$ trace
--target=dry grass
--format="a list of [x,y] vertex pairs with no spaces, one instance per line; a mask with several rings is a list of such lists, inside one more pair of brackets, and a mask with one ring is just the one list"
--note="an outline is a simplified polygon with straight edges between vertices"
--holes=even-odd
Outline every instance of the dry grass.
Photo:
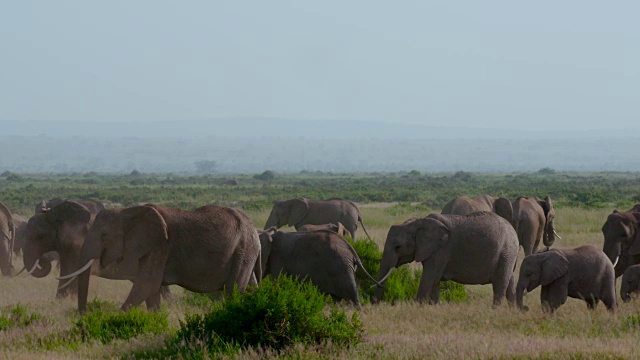
[[[307,348],[297,347],[283,354],[251,349],[238,354],[238,358],[274,357],[309,358],[407,359],[428,358],[456,359],[467,358],[516,358],[631,359],[640,358],[640,333],[636,330],[627,330],[623,325],[625,318],[630,315],[638,316],[639,299],[627,304],[620,304],[615,314],[609,314],[601,304],[596,311],[589,311],[584,302],[570,298],[554,315],[544,314],[540,309],[539,289],[524,298],[531,311],[524,313],[507,306],[491,310],[491,286],[468,286],[469,302],[431,306],[410,302],[395,304],[365,305],[359,313],[366,331],[363,343],[354,348],[339,350],[329,346]],[[0,306],[11,306],[18,303],[25,304],[32,311],[46,316],[51,321],[25,328],[0,331],[0,358],[27,359],[125,358],[133,350],[161,343],[162,337],[148,336],[129,341],[117,341],[109,345],[95,343],[83,345],[77,350],[44,351],[25,347],[25,335],[40,336],[69,327],[75,314],[76,305],[73,300],[54,300],[56,283],[52,275],[43,279],[28,277],[13,279],[0,279]],[[584,244],[602,245],[601,227],[611,210],[572,209],[557,209],[556,227],[563,239],[557,241],[556,247],[572,247]],[[412,216],[425,216],[430,212],[422,208],[418,210],[391,204],[361,205],[366,225],[377,243],[382,245],[390,224],[399,223]],[[92,278],[90,296],[122,303],[131,287],[130,282]],[[170,315],[170,325],[176,329],[185,312],[201,311],[186,304],[182,299],[185,293],[181,287],[171,286],[176,300],[165,305]],[[250,214],[257,227],[262,227],[268,215],[268,210]],[[21,259],[15,259],[16,265],[21,265]],[[365,234],[360,231],[357,236],[361,237]]]

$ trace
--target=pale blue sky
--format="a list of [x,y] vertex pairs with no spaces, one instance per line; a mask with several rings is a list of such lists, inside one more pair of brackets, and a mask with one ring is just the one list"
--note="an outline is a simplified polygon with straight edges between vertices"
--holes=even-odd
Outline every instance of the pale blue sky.
[[0,120],[165,121],[236,117],[273,117],[306,120],[362,120],[445,126],[529,129],[559,129],[640,128],[640,1],[436,1],[26,1],[4,1],[0,6]]

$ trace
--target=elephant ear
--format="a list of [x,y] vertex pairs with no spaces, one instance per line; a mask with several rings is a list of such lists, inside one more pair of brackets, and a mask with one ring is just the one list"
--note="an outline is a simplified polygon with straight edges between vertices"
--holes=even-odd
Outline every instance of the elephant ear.
[[494,202],[493,211],[498,215],[506,219],[509,223],[513,223],[513,207],[511,201],[505,198],[500,197]]
[[57,226],[59,226],[64,223],[76,223],[87,224],[90,222],[91,214],[87,208],[81,204],[73,201],[64,201],[48,211],[44,215],[49,222]]
[[541,265],[542,267],[540,282],[543,287],[550,284],[566,274],[569,269],[569,262],[567,258],[562,254],[557,251],[547,251],[535,256],[541,256],[543,260]]
[[288,200],[288,219],[287,225],[294,226],[300,223],[307,215],[309,208],[308,204],[307,199],[303,198],[298,198],[296,199]]
[[339,236],[345,237],[347,236],[352,237],[341,222],[338,222],[337,225],[337,233],[341,235]]
[[121,213],[123,219],[123,233],[122,246],[123,252],[121,256],[137,260],[151,252],[160,250],[169,245],[168,232],[168,227],[162,215],[153,207],[149,206],[139,206],[125,209]]
[[412,234],[415,240],[415,262],[422,262],[430,257],[438,251],[442,247],[449,243],[449,236],[450,232],[447,226],[442,222],[436,219],[428,217],[428,218],[419,219],[407,224],[407,229],[410,234]]
[[628,249],[629,255],[640,255],[640,229],[638,228],[638,224],[640,221],[640,213],[637,212],[632,214],[632,216],[636,221],[631,221],[629,234],[633,235],[633,239]]
[[261,248],[261,252],[260,256],[261,264],[262,277],[266,276],[267,272],[266,271],[269,260],[272,247],[273,240],[272,236],[276,233],[269,231],[260,232],[259,237]]

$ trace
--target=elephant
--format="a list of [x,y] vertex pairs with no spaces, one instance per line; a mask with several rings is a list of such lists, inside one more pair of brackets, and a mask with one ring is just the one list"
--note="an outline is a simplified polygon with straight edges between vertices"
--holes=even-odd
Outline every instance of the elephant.
[[626,303],[631,300],[631,293],[638,292],[640,285],[640,264],[636,264],[638,265],[633,265],[627,268],[624,272],[620,289],[620,295],[622,300]]
[[0,202],[0,271],[3,276],[9,277],[13,276],[13,267],[12,262],[13,252],[12,248],[15,241],[15,227],[12,214],[8,207]]
[[24,243],[24,235],[26,227],[28,220],[21,216],[13,214],[12,218],[13,218],[14,227],[15,231],[15,237],[13,245],[13,253],[17,256],[21,255]]
[[260,241],[251,220],[241,211],[227,207],[208,205],[189,211],[152,204],[120,209],[104,210],[97,214],[80,251],[79,269],[66,278],[78,277],[78,308],[81,313],[86,311],[90,272],[85,270],[93,266],[91,273],[112,279],[130,280],[134,285],[121,308],[126,311],[144,301],[149,309],[157,309],[160,304],[160,286],[176,284],[193,292],[208,293],[224,288],[230,296],[236,285],[239,292],[244,292],[254,273],[260,280]]
[[[65,199],[58,198],[54,198],[47,201],[43,200],[35,206],[35,214],[46,212],[65,201]],[[101,211],[105,209],[105,207],[100,201],[87,199],[81,200],[73,200],[84,206],[88,209],[91,214],[96,214]]]
[[265,230],[271,227],[279,228],[285,225],[294,226],[298,231],[301,226],[308,224],[317,225],[332,223],[342,223],[354,240],[356,235],[357,223],[360,222],[367,237],[370,237],[363,223],[361,214],[357,206],[351,201],[335,198],[328,200],[310,200],[303,197],[281,201],[276,201],[268,218],[264,228]]
[[586,245],[571,249],[548,249],[526,256],[521,264],[516,293],[518,307],[522,310],[529,310],[523,304],[523,297],[525,289],[529,292],[541,285],[541,303],[545,311],[552,312],[567,301],[567,296],[585,301],[590,309],[595,309],[599,301],[603,302],[609,311],[614,311],[616,304],[614,267],[605,254],[597,248],[591,245]]
[[[56,251],[59,257],[60,275],[63,276],[71,273],[77,269],[80,251],[94,216],[87,208],[78,202],[70,201],[65,201],[45,212],[35,215],[29,219],[24,233],[23,260],[24,266],[33,277],[41,278],[47,276],[51,270],[51,252]],[[65,286],[65,281],[61,280],[55,297],[59,298],[77,295],[77,283],[75,279]]]
[[640,212],[640,204],[637,204],[635,205],[629,210],[626,212]]
[[510,200],[502,197],[498,197],[487,195],[483,195],[472,198],[465,196],[460,196],[445,204],[441,212],[443,214],[467,215],[477,211],[488,211],[496,213],[505,219],[511,224],[513,220],[513,208]]
[[[510,304],[515,304],[515,288],[514,271],[519,247],[516,233],[509,222],[495,213],[483,211],[467,215],[435,214],[415,220],[410,220],[400,225],[392,225],[387,236],[377,278],[379,283],[383,284],[393,268],[414,261],[422,263],[423,271],[418,290],[417,301],[435,303],[439,303],[440,281],[451,280],[464,284],[493,284],[493,306],[499,306],[506,295]],[[379,301],[384,293],[384,288],[378,287],[374,293],[373,302]]]
[[353,239],[352,234],[344,227],[342,223],[338,222],[337,224],[333,224],[311,225],[307,224],[302,226],[297,230],[301,232],[315,231],[324,230],[331,231],[336,233],[343,237],[349,237]]
[[354,248],[343,238],[333,231],[323,230],[304,232],[287,232],[277,231],[274,227],[259,234],[261,246],[262,276],[270,275],[275,278],[280,274],[285,274],[299,278],[306,278],[321,291],[330,295],[336,300],[344,299],[350,301],[357,306],[360,306],[355,275],[358,265],[373,282],[377,281],[367,272]]
[[525,256],[537,252],[541,239],[547,248],[553,245],[556,237],[561,238],[556,233],[554,224],[555,214],[555,210],[549,195],[542,200],[532,197],[519,196],[513,203],[513,225],[518,235],[519,243],[523,248]]
[[640,212],[619,212],[615,209],[608,217],[602,228],[604,239],[603,251],[614,264],[616,277],[621,276],[628,267],[636,264],[640,264],[640,231],[638,231],[640,220]]

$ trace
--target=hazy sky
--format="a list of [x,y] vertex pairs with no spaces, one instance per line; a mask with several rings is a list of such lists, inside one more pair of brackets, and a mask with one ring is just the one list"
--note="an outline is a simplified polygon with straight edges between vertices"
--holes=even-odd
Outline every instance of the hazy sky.
[[0,7],[0,120],[147,121],[241,117],[273,117],[306,120],[341,119],[451,126],[553,129],[640,128],[640,1],[623,1],[377,1],[4,1]]

